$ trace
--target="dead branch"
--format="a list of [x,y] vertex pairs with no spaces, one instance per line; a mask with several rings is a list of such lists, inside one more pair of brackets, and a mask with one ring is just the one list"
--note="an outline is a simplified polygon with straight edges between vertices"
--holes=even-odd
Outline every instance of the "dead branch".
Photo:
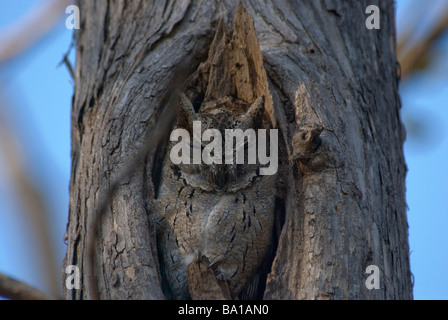
[[25,50],[36,42],[49,32],[59,20],[65,11],[64,9],[73,1],[70,0],[50,0],[43,3],[41,1],[34,7],[30,9],[28,13],[12,25],[0,31],[0,41],[2,45],[0,48],[0,63],[16,56]]
[[[448,28],[448,11],[447,11],[440,19],[433,29],[429,32],[425,38],[418,42],[414,44],[411,48],[407,50],[402,54],[400,59],[401,69],[401,76],[403,79],[416,69],[418,64],[424,56],[431,48],[433,44]],[[401,43],[400,48],[402,48],[405,46]]]
[[0,273],[0,296],[11,299],[16,300],[57,300],[58,298],[49,295],[27,284]]

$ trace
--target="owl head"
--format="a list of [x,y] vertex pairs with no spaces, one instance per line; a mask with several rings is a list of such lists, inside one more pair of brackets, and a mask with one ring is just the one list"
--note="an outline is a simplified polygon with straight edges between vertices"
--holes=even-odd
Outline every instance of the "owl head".
[[[201,162],[193,161],[188,164],[182,164],[181,171],[187,183],[194,184],[203,189],[223,189],[228,190],[244,184],[248,184],[252,178],[257,175],[257,165],[251,157],[249,150],[256,146],[255,129],[261,127],[264,108],[264,96],[260,96],[250,105],[241,101],[236,101],[230,98],[203,104],[197,113],[192,104],[184,94],[180,94],[181,101],[178,112],[177,128],[184,128],[190,135],[190,154],[194,160],[195,155],[201,155]],[[243,134],[242,138],[238,138],[237,134]]]

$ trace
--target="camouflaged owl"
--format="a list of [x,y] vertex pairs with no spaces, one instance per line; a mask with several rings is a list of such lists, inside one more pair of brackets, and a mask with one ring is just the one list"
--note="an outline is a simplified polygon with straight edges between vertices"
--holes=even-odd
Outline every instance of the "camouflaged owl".
[[[261,164],[257,162],[239,164],[226,162],[225,158],[247,150],[251,147],[250,138],[242,142],[233,144],[233,149],[226,148],[222,140],[222,153],[217,152],[208,154],[217,161],[209,164],[204,162],[174,163],[170,157],[176,144],[171,141],[163,161],[157,203],[159,213],[162,217],[163,223],[158,233],[158,245],[163,283],[167,297],[173,299],[190,299],[190,294],[186,273],[187,267],[198,254],[206,257],[214,271],[217,279],[225,281],[228,285],[232,298],[255,298],[246,292],[256,292],[257,275],[272,245],[275,200],[275,175],[260,175]],[[197,113],[185,95],[181,94],[181,100],[176,128],[183,129],[192,136],[189,146],[189,157],[205,150],[210,142],[198,138],[198,132],[193,133],[193,125],[200,123],[201,134],[210,129],[226,138],[226,130],[235,129],[247,130],[260,128],[264,107],[264,96],[260,97],[250,104],[228,97],[219,101],[211,101],[202,105]]]

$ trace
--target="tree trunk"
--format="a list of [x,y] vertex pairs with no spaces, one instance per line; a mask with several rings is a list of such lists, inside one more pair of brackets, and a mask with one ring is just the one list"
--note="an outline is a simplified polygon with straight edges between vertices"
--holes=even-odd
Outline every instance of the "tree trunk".
[[[380,30],[365,28],[367,1],[288,1],[264,2],[248,0],[241,3],[253,19],[263,62],[254,63],[257,75],[266,74],[251,88],[265,95],[267,111],[273,126],[277,128],[283,145],[281,167],[285,188],[278,207],[273,256],[264,279],[262,297],[266,299],[412,299],[405,194],[405,166],[402,148],[405,134],[400,118],[396,63],[394,6],[392,1],[376,1],[380,11]],[[215,1],[78,1],[81,13],[81,29],[75,33],[77,46],[76,83],[72,112],[72,171],[70,185],[70,208],[67,228],[68,246],[64,266],[77,265],[81,272],[81,290],[65,289],[66,299],[95,299],[92,288],[97,282],[99,299],[165,299],[156,240],[156,211],[153,202],[160,180],[156,173],[161,149],[150,148],[143,164],[122,180],[109,200],[108,191],[132,159],[144,149],[146,132],[157,124],[179,78],[179,65],[187,76],[197,71],[200,64],[206,61],[220,20],[230,30],[238,8],[237,0]],[[88,257],[89,242],[94,235],[95,217],[103,199],[107,199],[107,213],[101,217],[93,262]],[[379,267],[379,289],[367,289],[368,265]],[[248,52],[257,45],[246,43],[245,51],[256,62],[256,55]],[[89,273],[90,263],[94,263],[95,280]],[[235,28],[250,28],[251,22],[246,22]],[[250,103],[251,97],[241,97]]]

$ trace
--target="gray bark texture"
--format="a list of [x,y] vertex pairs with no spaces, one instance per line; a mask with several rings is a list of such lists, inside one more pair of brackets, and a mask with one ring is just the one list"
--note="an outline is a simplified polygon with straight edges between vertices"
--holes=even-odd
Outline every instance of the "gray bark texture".
[[[159,183],[160,148],[150,148],[141,165],[123,179],[116,180],[144,147],[147,132],[158,123],[179,79],[180,65],[185,77],[197,73],[199,66],[207,61],[213,40],[221,23],[238,35],[248,34],[247,38],[234,37],[243,55],[229,55],[247,74],[247,78],[232,74],[237,97],[250,104],[261,93],[265,98],[265,111],[272,126],[278,129],[281,142],[279,170],[284,189],[277,203],[271,258],[257,297],[267,299],[412,299],[405,194],[406,167],[403,154],[405,131],[401,123],[398,90],[394,6],[393,1],[265,1],[249,0],[241,2],[248,14],[239,15],[241,22],[233,24],[240,4],[235,0],[209,1],[190,0],[116,1],[78,1],[81,13],[81,28],[75,33],[77,56],[75,75],[76,84],[72,110],[72,163],[69,217],[67,228],[68,247],[63,266],[77,265],[81,272],[81,289],[64,290],[67,299],[166,299],[157,243],[157,210],[153,203]],[[229,298],[229,292],[210,272],[205,258],[188,268],[191,298]],[[365,28],[366,7],[375,3],[380,9],[380,30]],[[100,218],[93,259],[89,259],[88,252],[97,214],[103,200],[107,200],[107,213]],[[369,289],[365,286],[368,265],[378,265],[380,289]],[[112,181],[119,181],[115,193],[107,199]],[[212,76],[209,85],[213,88],[223,87]],[[253,26],[258,42],[248,35]],[[210,296],[201,295],[205,288],[210,288]],[[95,277],[88,273],[92,263]],[[93,293],[97,282],[98,295]],[[256,57],[261,52],[262,61]]]

